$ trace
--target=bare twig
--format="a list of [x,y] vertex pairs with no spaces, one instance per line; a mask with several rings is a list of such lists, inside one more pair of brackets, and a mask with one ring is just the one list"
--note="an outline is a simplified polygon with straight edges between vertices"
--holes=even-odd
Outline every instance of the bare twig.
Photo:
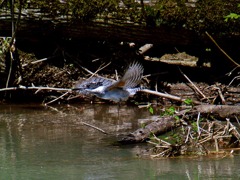
[[219,87],[215,87],[213,88],[217,90],[220,97],[222,101],[222,105],[223,103],[225,106],[226,102],[225,99]]
[[21,89],[28,90],[35,90],[33,89],[38,90],[47,90],[62,91],[72,91],[71,89],[65,88],[61,88],[45,87],[37,87],[33,86],[35,87],[30,87],[19,85],[18,87],[14,87],[4,88],[0,89],[0,91],[8,91]]
[[115,74],[117,82],[119,80],[118,75],[117,69],[116,71],[115,69]]
[[238,124],[239,127],[240,125],[240,123],[238,117],[236,115],[234,116]]
[[240,138],[240,135],[238,131],[236,130],[236,126],[235,126],[231,123],[229,119],[226,120],[229,122],[230,126],[229,132],[233,132],[232,133],[238,140],[239,142]]
[[[95,75],[97,75],[97,73],[111,64],[111,62],[110,62],[104,66],[102,65],[104,64],[100,65],[100,66],[91,76],[91,77]],[[102,68],[102,66],[103,66],[103,67]]]
[[230,86],[233,82],[234,81],[236,80],[234,79],[240,79],[240,75],[235,77],[234,77],[230,83],[227,85]]
[[70,92],[67,92],[62,95],[58,97],[47,103],[44,104],[46,105],[51,104],[52,103],[63,97],[69,93]]
[[[150,94],[151,94],[162,97],[170,99],[177,101],[184,102],[186,99],[176,96],[168,94],[165,94],[157,91],[153,91],[148,89],[143,89],[139,91],[144,92]],[[202,104],[201,102],[197,101],[193,101],[194,104]]]
[[101,59],[99,58],[95,58],[97,59],[93,59],[92,62],[95,62]]
[[225,56],[237,66],[240,67],[240,64],[239,64],[232,59],[218,44],[208,32],[205,32],[206,34],[218,48]]
[[237,66],[233,68],[230,72],[226,73],[227,76],[231,76],[234,71],[238,68],[240,67]]
[[205,100],[206,97],[199,89],[188,77],[184,74],[180,68],[179,69],[180,73],[184,76],[195,89]]
[[198,112],[197,121],[197,128],[199,138],[201,134],[199,123],[200,117],[200,114],[202,113]]
[[156,139],[159,143],[163,143],[167,145],[167,146],[171,146],[171,144],[159,138],[153,133],[152,134],[155,140]]
[[30,64],[34,64],[48,60],[49,60],[55,57],[56,56],[52,56],[52,57],[45,58],[38,60],[28,63],[22,65],[22,67],[24,67]]
[[189,138],[191,135],[191,126],[189,126],[187,127],[188,131],[187,136],[185,142],[186,143],[187,143]]

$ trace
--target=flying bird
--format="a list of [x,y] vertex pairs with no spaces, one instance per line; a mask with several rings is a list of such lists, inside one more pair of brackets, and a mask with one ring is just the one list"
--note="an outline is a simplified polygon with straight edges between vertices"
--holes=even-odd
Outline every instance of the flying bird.
[[94,95],[102,99],[109,100],[116,102],[126,101],[128,98],[136,94],[137,91],[141,90],[141,87],[137,85],[139,85],[142,79],[144,69],[142,65],[136,62],[130,64],[128,68],[122,78],[118,81],[102,77],[95,76],[81,82],[78,82],[75,87],[74,90],[78,90],[79,93],[86,95]]

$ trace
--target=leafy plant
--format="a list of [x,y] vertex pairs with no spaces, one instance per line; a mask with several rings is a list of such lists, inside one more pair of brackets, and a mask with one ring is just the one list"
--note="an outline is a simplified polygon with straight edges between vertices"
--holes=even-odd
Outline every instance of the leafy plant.
[[[234,20],[235,18],[235,20],[240,18],[240,14],[235,13],[231,13],[226,16],[224,16],[225,20],[223,21],[228,22],[229,19]],[[237,7],[240,8],[240,4],[238,4]]]
[[165,110],[162,115],[163,116],[170,116],[174,115],[175,111],[175,107],[172,106],[166,109]]
[[193,105],[193,100],[189,98],[188,97],[185,101],[184,99],[184,103],[187,105]]
[[151,105],[148,109],[151,114],[155,113],[154,112],[153,107]]
[[223,17],[226,19],[223,21],[228,22],[229,19],[239,19],[240,17],[240,15],[235,13],[231,13],[228,15]]
[[197,122],[193,122],[191,123],[193,131],[195,132],[199,131],[198,130]]

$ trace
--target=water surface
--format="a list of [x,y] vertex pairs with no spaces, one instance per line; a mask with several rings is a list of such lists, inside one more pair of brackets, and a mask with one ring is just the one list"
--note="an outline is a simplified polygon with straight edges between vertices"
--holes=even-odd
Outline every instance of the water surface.
[[[130,106],[121,106],[120,109],[116,106],[112,105],[86,105],[69,105],[50,107],[45,107],[38,105],[0,105],[0,179],[87,179],[193,179],[240,179],[240,159],[238,155],[231,157],[208,158],[206,157],[157,159],[140,158],[136,155],[150,146],[143,144],[121,146],[114,143],[119,135],[131,132],[139,127],[138,120],[151,116],[146,109],[140,109]],[[100,128],[109,133],[107,135],[93,128],[83,125],[82,121]]]

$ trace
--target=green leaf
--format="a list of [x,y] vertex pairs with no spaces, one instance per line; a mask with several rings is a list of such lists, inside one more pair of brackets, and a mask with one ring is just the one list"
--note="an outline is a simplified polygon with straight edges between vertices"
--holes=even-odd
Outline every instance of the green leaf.
[[185,100],[184,99],[184,103],[187,105],[192,105],[193,104],[193,100],[189,98]]
[[152,115],[154,112],[154,111],[152,107],[153,106],[149,106],[149,111]]
[[168,111],[169,115],[173,115],[175,112],[175,108],[174,107],[170,107],[167,111]]

